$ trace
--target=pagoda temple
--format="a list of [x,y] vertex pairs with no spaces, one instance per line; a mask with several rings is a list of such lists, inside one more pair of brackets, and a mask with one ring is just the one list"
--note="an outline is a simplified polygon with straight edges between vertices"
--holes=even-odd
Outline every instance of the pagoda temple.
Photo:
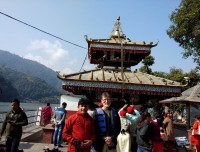
[[97,65],[96,69],[70,74],[58,74],[58,78],[62,80],[62,88],[67,91],[71,92],[76,95],[85,95],[91,99],[99,99],[101,93],[106,91],[112,94],[113,99],[119,100],[117,99],[124,98],[130,101],[130,98],[134,98],[134,101],[141,104],[149,100],[158,99],[164,99],[170,97],[175,97],[181,95],[181,89],[183,86],[178,82],[159,77],[145,73],[140,72],[136,71],[131,71],[131,67],[136,65],[147,56],[151,54],[151,49],[159,43],[148,42],[144,41],[140,42],[133,41],[126,37],[121,28],[120,18],[118,18],[110,35],[108,39],[96,39],[85,37],[88,44],[88,58],[91,64],[95,64]]

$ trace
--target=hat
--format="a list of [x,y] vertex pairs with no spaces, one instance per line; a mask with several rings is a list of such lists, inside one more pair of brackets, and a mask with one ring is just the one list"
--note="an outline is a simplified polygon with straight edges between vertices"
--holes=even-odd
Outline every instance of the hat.
[[100,107],[103,107],[103,103],[101,101],[99,104]]
[[134,110],[134,107],[130,106],[127,108],[127,112],[130,114],[132,114]]
[[126,111],[125,110],[121,110],[119,113],[120,116],[125,116],[126,115]]
[[85,104],[88,105],[90,104],[89,100],[86,98],[81,98],[78,103],[78,106],[81,105]]

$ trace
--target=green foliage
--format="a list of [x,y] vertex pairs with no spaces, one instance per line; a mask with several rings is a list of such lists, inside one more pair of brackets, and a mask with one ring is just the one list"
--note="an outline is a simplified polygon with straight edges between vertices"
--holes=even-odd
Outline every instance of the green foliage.
[[36,77],[19,72],[8,68],[2,67],[0,67],[0,71],[1,75],[0,80],[0,84],[2,91],[3,92],[1,96],[4,96],[5,100],[6,101],[10,101],[10,98],[18,98],[22,101],[38,101],[43,102],[50,101],[54,102],[58,101],[58,100],[60,93],[54,88],[48,84],[44,81]]
[[174,111],[178,111],[176,112],[182,113],[186,106],[185,104],[171,104],[170,106],[170,110],[171,109]]
[[[170,70],[169,74],[167,74],[166,78],[172,80],[180,82],[183,84],[187,84],[188,82],[188,85],[183,89],[185,90],[191,87],[196,85],[199,82],[200,78],[200,73],[199,75],[198,70],[194,69],[193,69],[189,72],[188,73],[184,73],[182,69],[173,67],[174,68],[170,68]],[[186,78],[190,78],[188,80],[184,79]]]
[[164,72],[156,71],[154,72],[152,72],[152,74],[158,77],[167,78],[168,73]]
[[14,98],[18,98],[19,97],[17,89],[14,88],[12,84],[8,81],[0,74],[0,102],[8,102],[12,99]]
[[155,58],[153,56],[149,55],[150,56],[146,56],[142,61],[142,63],[145,65],[143,66],[138,70],[141,72],[147,73],[150,74],[152,73],[152,69],[150,68],[148,68],[154,64],[154,62]]
[[150,56],[146,56],[142,61],[142,63],[146,66],[152,66],[154,63],[155,58],[153,56],[149,55]]
[[174,80],[175,81],[182,82],[184,79],[184,74],[182,69],[178,68],[178,69],[174,67],[173,67],[169,69],[171,70],[170,71],[168,75],[167,74],[167,79]]
[[186,86],[185,90],[193,86],[195,86],[199,81],[200,83],[200,75],[196,69],[192,69],[190,72],[186,73],[185,72],[185,77],[188,77],[189,78],[189,82],[187,83],[189,83],[187,87]]
[[150,74],[152,71],[148,66],[143,66],[139,68],[140,73],[141,72]]
[[172,24],[167,31],[167,34],[177,42],[178,42],[180,46],[184,49],[183,53],[183,57],[187,58],[190,56],[192,56],[195,63],[197,63],[197,69],[200,69],[200,1],[198,0],[182,0],[181,4],[180,4],[179,8],[172,12],[170,19],[172,23]]

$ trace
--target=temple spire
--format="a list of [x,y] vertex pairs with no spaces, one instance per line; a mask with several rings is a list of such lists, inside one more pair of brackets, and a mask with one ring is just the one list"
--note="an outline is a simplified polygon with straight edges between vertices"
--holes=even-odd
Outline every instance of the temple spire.
[[125,34],[123,32],[122,28],[121,28],[120,15],[117,19],[117,20],[114,25],[114,27],[110,35],[110,39],[117,38],[118,38],[118,36],[119,34],[121,39],[126,39]]

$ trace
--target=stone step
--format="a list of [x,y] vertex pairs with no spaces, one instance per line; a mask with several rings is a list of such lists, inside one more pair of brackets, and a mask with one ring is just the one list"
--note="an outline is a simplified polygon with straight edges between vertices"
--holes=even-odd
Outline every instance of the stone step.
[[42,128],[44,127],[34,125],[26,128],[23,128],[23,132],[21,140],[23,142],[41,142],[42,138],[43,131]]

